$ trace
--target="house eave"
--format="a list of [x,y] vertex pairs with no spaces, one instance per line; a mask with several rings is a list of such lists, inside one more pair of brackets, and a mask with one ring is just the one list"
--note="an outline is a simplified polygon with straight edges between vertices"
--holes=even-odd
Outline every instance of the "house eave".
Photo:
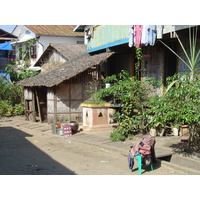
[[124,39],[116,41],[106,44],[96,47],[89,49],[87,49],[87,53],[90,53],[105,49],[107,49],[111,47],[119,45],[128,43],[129,39],[130,38],[125,38],[127,39]]
[[75,32],[84,32],[84,30],[86,25],[78,25],[72,30]]
[[79,38],[83,38],[83,36],[79,36],[67,35],[55,35],[41,34],[36,34],[36,37],[44,36],[51,37],[72,37]]

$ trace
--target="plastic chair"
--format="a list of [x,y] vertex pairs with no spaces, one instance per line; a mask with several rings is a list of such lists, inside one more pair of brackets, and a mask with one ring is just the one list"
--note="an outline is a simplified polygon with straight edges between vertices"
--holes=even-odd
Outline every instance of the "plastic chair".
[[[138,162],[138,174],[142,174],[142,156],[140,155],[136,155],[133,157],[136,157]],[[150,163],[151,171],[153,171],[154,170],[153,165],[154,164]]]

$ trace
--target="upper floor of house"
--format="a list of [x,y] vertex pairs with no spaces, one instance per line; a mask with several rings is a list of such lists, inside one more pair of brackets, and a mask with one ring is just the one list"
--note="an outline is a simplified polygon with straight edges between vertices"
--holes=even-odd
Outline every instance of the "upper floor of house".
[[[87,46],[87,51],[88,53],[92,53],[100,51],[105,51],[112,47],[128,43],[129,41],[130,33],[130,29],[132,25],[77,25],[74,29],[75,32],[84,32],[85,36],[85,43]],[[188,25],[160,25],[161,28],[162,26],[162,35],[169,35],[169,39],[175,37],[174,32],[177,31],[188,28],[190,26]]]
[[0,70],[4,70],[5,66],[11,62],[11,54],[12,48],[10,44],[11,41],[15,41],[17,38],[18,37],[2,29],[0,29]]

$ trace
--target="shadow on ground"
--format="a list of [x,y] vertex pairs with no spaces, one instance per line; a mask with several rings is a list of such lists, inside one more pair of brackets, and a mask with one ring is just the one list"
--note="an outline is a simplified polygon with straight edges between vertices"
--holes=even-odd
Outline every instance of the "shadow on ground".
[[185,156],[198,155],[196,156],[200,157],[200,143],[198,140],[197,142],[199,143],[195,144],[192,143],[190,145],[187,140],[186,142],[181,142],[177,144],[172,144],[170,147],[174,150],[172,151],[178,154],[181,154]]
[[1,165],[0,170],[0,175],[71,175],[75,173],[54,160],[49,156],[43,152],[27,140],[26,141],[26,137],[32,137],[32,135],[26,133],[14,128],[10,127],[0,127],[0,161]]

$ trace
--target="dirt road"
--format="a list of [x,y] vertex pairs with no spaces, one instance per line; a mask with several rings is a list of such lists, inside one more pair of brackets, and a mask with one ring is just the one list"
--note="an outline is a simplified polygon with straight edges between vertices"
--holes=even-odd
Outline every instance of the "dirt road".
[[[41,131],[34,129],[34,124],[29,128],[24,129],[19,127],[13,126],[15,119],[9,120],[0,119],[0,159],[1,163],[0,172],[1,175],[137,175],[137,170],[130,172],[127,166],[127,156],[123,155],[118,152],[114,152],[106,150],[100,147],[97,147],[71,140],[70,137],[66,137],[52,134],[50,130],[44,128],[41,123]],[[146,175],[157,175],[184,174],[178,171],[159,166],[155,166],[155,171],[147,171],[142,174]],[[137,163],[135,163],[135,168],[137,167]],[[21,123],[27,123],[26,121]]]

